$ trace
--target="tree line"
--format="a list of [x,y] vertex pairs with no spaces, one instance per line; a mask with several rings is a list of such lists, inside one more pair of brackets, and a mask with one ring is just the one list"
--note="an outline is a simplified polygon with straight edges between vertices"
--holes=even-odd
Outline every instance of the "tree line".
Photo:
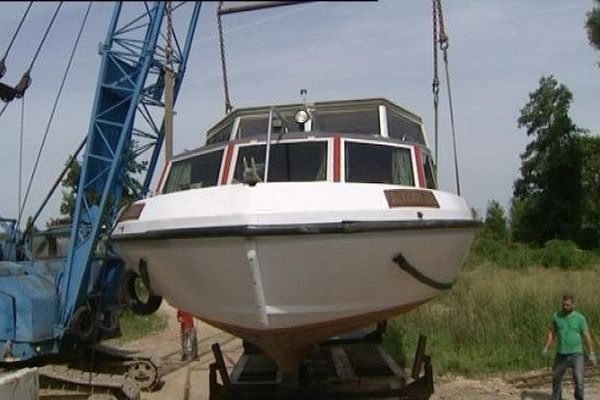
[[[558,82],[554,76],[542,76],[536,90],[529,94],[529,100],[520,111],[518,126],[525,129],[527,136],[532,138],[521,155],[520,175],[515,181],[508,222],[502,207],[495,199],[488,204],[484,226],[484,233],[490,239],[515,241],[539,245],[555,239],[573,241],[583,248],[591,249],[600,247],[600,137],[575,124],[569,114],[573,96],[568,87]],[[587,14],[586,28],[590,45],[600,52],[600,0],[595,0],[595,7]]]

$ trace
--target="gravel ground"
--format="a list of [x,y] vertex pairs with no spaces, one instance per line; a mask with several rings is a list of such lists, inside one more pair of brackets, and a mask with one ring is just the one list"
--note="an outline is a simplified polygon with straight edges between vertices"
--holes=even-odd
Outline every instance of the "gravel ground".
[[[179,327],[176,320],[176,311],[164,303],[159,311],[168,315],[168,327],[165,331],[150,335],[142,339],[118,345],[122,347],[150,352],[161,358],[166,372],[163,378],[163,383],[158,391],[142,393],[142,400],[185,399],[185,393],[189,392],[188,400],[208,400],[208,368],[213,359],[210,345],[219,341],[227,366],[231,369],[242,352],[241,340],[203,323],[197,325],[199,341],[199,361],[185,362],[180,361],[179,342]],[[486,400],[490,399],[507,400],[550,400],[550,385],[537,389],[519,389],[500,377],[481,380],[468,379],[461,377],[443,376],[436,378],[435,393],[430,400]],[[600,380],[586,380],[586,399],[600,399]],[[572,398],[572,386],[566,384],[564,388],[565,399]]]

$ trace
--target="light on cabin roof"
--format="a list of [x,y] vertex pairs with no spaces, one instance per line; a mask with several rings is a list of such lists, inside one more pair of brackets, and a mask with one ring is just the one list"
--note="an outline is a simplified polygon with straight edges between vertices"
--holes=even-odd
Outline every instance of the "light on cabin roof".
[[296,113],[294,118],[295,120],[298,124],[302,124],[306,123],[309,119],[309,115],[307,111],[303,110],[301,110]]

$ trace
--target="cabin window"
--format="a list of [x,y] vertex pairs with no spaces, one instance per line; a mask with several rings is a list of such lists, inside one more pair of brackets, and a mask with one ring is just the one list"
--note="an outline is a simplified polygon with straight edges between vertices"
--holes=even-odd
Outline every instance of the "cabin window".
[[436,189],[435,175],[433,161],[429,154],[424,153],[422,158],[423,162],[423,166],[425,174],[425,181],[427,189]]
[[242,117],[240,120],[239,126],[236,138],[246,138],[251,136],[262,135],[266,134],[268,129],[268,116],[263,116],[261,117]]
[[[318,181],[327,180],[327,141],[315,141],[313,142],[299,142],[271,144],[269,173],[268,182],[295,182]],[[249,175],[250,170],[255,166],[257,176],[264,182],[264,175],[266,144],[259,145],[239,146],[233,179],[233,183],[244,182]]]
[[388,124],[388,136],[392,138],[400,139],[405,141],[425,145],[424,140],[421,125],[417,123],[388,110],[387,118]]
[[[265,115],[259,116],[245,116],[241,117],[238,129],[235,137],[236,139],[252,137],[252,136],[265,135],[268,133],[268,119],[269,113]],[[283,121],[274,112],[273,116],[271,134],[277,134],[283,132],[297,132],[301,131],[301,126],[294,121],[294,114],[289,112],[283,112],[281,113],[286,120],[287,124]]]
[[371,135],[379,135],[380,131],[378,109],[374,108],[371,110],[359,110],[347,111],[325,112],[316,112],[315,118],[313,124],[313,131],[317,130],[325,132],[348,133]]
[[367,143],[352,142],[346,141],[345,146],[345,182],[381,183],[411,186],[415,185],[411,153],[410,149],[404,147],[400,147]]
[[207,144],[211,144],[229,141],[231,133],[233,122],[230,121],[224,126],[215,133],[214,136],[211,136],[210,139],[207,139]]
[[168,193],[183,190],[217,185],[220,168],[224,149],[202,154],[182,160],[173,162],[165,187],[164,193]]

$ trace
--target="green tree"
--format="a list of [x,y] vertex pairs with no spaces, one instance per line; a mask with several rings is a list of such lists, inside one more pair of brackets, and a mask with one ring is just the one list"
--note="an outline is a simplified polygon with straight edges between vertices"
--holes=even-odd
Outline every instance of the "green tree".
[[580,137],[580,144],[582,159],[582,225],[582,231],[580,237],[580,246],[587,248],[591,248],[598,247],[599,243],[600,221],[600,137],[596,136],[587,135]]
[[591,11],[587,13],[587,17],[586,26],[588,37],[591,45],[598,50],[600,50],[600,0],[595,0],[596,5]]
[[79,162],[75,160],[72,161],[72,155],[66,163],[67,167],[70,162],[70,166],[65,177],[61,183],[66,190],[61,191],[63,195],[60,206],[60,214],[69,217],[67,218],[72,218],[75,207],[75,200],[78,189],[79,180],[81,167]]
[[491,200],[488,204],[483,230],[484,233],[489,239],[506,242],[508,239],[507,221],[504,209],[497,200]]
[[[126,159],[125,174],[123,178],[123,188],[119,208],[138,199],[138,195],[142,188],[142,184],[134,177],[147,169],[147,161],[137,162],[133,156],[133,152],[131,151]],[[61,183],[66,190],[62,191],[63,196],[60,207],[60,213],[71,219],[75,210],[76,200],[81,170],[81,166],[78,160],[72,162],[65,177]],[[92,203],[98,203],[99,194],[92,199],[87,199]],[[107,209],[111,209],[112,201],[109,197]],[[72,157],[70,157],[66,165],[69,165]]]
[[511,214],[513,239],[541,244],[551,239],[576,239],[581,223],[582,208],[581,171],[581,159],[579,145],[579,134],[583,131],[575,125],[569,116],[569,110],[572,100],[572,94],[566,86],[558,83],[553,76],[541,77],[538,89],[529,94],[529,101],[521,111],[517,126],[526,128],[527,136],[534,137],[521,155],[521,177],[514,182],[514,188]]

